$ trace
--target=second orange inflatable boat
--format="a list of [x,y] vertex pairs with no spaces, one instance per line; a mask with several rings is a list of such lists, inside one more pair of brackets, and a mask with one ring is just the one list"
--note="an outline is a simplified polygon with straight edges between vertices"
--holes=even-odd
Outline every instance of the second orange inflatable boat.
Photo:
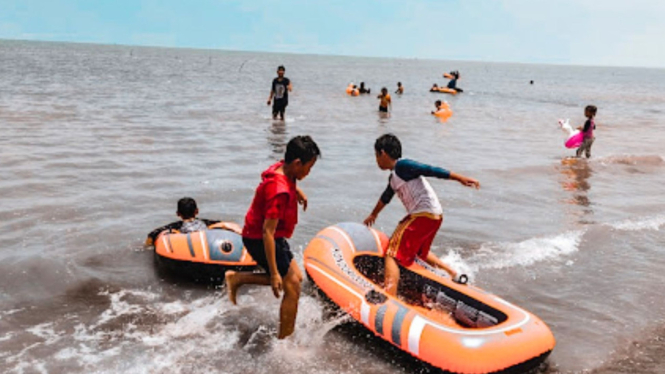
[[533,314],[474,286],[456,283],[444,272],[433,268],[419,259],[410,267],[401,269],[398,297],[387,296],[381,285],[383,281],[383,256],[388,240],[385,234],[357,223],[341,223],[324,229],[317,234],[304,251],[304,263],[307,274],[332,301],[378,336],[425,362],[449,372],[471,374],[522,372],[537,366],[546,358],[555,346],[555,339],[546,324]]
[[234,232],[211,225],[208,230],[185,233],[163,231],[155,241],[155,260],[160,267],[179,275],[198,281],[223,282],[225,271],[229,269],[243,270],[254,269],[257,265],[244,247],[241,235]]

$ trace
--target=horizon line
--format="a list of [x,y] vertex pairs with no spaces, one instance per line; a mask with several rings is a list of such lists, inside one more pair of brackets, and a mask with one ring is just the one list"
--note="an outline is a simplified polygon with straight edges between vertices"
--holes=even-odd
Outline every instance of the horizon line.
[[109,43],[63,40],[25,39],[5,38],[0,37],[0,41],[20,42],[53,43],[106,46],[134,47],[145,48],[168,49],[178,49],[204,51],[219,51],[230,52],[253,53],[282,54],[292,55],[313,56],[350,57],[358,58],[379,59],[412,60],[439,61],[451,61],[460,62],[483,63],[512,64],[561,66],[572,67],[615,68],[642,69],[661,70],[665,69],[665,67],[649,66],[609,65],[578,64],[547,62],[496,61],[457,59],[446,59],[423,57],[369,56],[338,54],[329,54],[298,52],[281,52],[258,50],[242,49],[231,49],[207,47],[170,46],[158,45]]

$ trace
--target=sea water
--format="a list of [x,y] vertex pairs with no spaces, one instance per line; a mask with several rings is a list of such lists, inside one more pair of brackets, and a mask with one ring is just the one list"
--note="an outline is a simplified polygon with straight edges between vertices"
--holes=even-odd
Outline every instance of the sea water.
[[[452,181],[430,180],[444,208],[444,222],[431,251],[471,278],[472,283],[538,315],[552,330],[558,342],[541,373],[665,373],[665,300],[662,296],[665,261],[665,147],[665,70],[297,55],[7,41],[0,41],[0,373],[41,373],[379,373],[426,372],[430,369],[389,347],[325,303],[307,280],[303,288],[295,336],[282,342],[275,340],[279,303],[268,288],[241,288],[238,307],[230,304],[224,287],[197,285],[162,278],[153,267],[153,253],[142,245],[149,230],[175,220],[176,200],[187,195],[197,200],[201,217],[242,223],[262,171],[282,156],[289,138],[308,133],[320,146],[323,156],[300,185],[309,197],[309,210],[302,212],[291,245],[299,264],[308,241],[322,228],[343,221],[363,221],[388,183],[388,173],[377,168],[372,147],[377,136],[391,131],[401,139],[405,156],[478,179],[482,188],[476,191]],[[590,161],[561,162],[575,151],[564,148],[557,120],[569,118],[574,126],[582,125],[585,105],[598,106],[596,138]],[[284,122],[273,121],[266,102],[277,65],[283,65],[294,86]],[[445,84],[442,73],[459,69],[464,93],[456,96],[428,93],[431,83]],[[405,212],[396,199],[381,214],[375,226],[389,235]],[[391,117],[379,117],[377,93],[385,86],[393,93],[399,80],[406,87],[403,96],[393,94]],[[430,115],[436,99],[447,100],[454,114],[445,123]],[[343,91],[349,82],[365,82],[373,94],[350,98]]]

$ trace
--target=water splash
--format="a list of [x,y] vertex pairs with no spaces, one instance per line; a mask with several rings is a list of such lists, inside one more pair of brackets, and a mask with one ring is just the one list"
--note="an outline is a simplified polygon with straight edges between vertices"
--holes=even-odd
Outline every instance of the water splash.
[[558,235],[532,238],[516,243],[485,243],[467,260],[468,266],[475,272],[484,269],[501,269],[519,266],[529,266],[535,263],[545,261],[557,260],[569,255],[579,250],[579,246],[585,230],[566,232]]

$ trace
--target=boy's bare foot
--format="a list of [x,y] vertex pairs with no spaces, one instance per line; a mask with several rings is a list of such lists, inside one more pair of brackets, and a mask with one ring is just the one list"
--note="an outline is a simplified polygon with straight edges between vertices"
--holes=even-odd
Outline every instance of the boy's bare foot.
[[237,305],[236,299],[236,295],[238,286],[235,280],[235,278],[236,272],[230,270],[225,273],[225,279],[227,287],[227,291],[229,296],[230,301],[235,305]]

